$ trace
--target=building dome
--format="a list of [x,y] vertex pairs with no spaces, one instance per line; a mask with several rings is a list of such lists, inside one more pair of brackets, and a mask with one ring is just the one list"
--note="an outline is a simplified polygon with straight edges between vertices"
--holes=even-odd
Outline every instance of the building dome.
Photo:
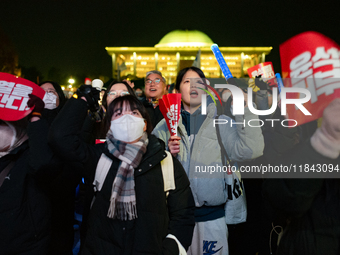
[[213,41],[204,33],[200,31],[196,30],[174,30],[165,35],[159,42],[159,43],[155,45],[156,48],[165,47],[210,47],[213,43]]

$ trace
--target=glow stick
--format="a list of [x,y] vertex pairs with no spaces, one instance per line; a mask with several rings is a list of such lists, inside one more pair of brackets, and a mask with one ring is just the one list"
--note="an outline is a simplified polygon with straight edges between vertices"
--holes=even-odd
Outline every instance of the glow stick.
[[213,44],[211,47],[211,51],[212,50],[219,65],[226,80],[233,77],[229,68],[227,65],[223,56],[219,49],[218,45],[217,44]]
[[280,73],[277,73],[275,74],[277,81],[279,93],[281,92],[281,88],[283,88],[284,87],[282,79],[280,75]]

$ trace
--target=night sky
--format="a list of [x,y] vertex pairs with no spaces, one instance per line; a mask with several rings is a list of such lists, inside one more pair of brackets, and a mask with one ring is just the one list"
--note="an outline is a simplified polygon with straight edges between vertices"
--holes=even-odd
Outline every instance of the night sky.
[[319,1],[323,3],[300,1],[281,1],[277,3],[273,1],[183,1],[153,1],[149,0],[141,1],[126,0],[122,1],[110,0],[83,1],[63,0],[25,0],[21,1],[11,0],[0,0],[0,26],[11,40],[19,55],[19,64],[26,67],[35,67],[45,76],[51,67],[55,67],[70,75],[74,74],[97,75],[111,76],[111,57],[106,53],[105,46],[154,46],[168,32],[178,29],[199,30],[205,33],[216,43],[220,46],[272,46],[273,50],[265,60],[273,62],[275,72],[280,72],[279,45],[291,37],[304,31],[312,30],[317,31],[331,38],[340,44],[340,13],[335,1]]

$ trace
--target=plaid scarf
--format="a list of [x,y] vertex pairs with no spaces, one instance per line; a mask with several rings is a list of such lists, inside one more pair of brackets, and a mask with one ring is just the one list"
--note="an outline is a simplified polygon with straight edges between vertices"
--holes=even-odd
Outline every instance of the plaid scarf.
[[144,132],[141,139],[137,143],[130,144],[114,139],[111,131],[109,131],[106,138],[109,152],[117,158],[121,160],[121,163],[113,183],[110,201],[110,205],[107,216],[110,218],[116,218],[122,220],[131,220],[137,218],[136,203],[134,175],[134,169],[140,164],[142,157],[146,151],[146,148],[148,144],[147,132]]

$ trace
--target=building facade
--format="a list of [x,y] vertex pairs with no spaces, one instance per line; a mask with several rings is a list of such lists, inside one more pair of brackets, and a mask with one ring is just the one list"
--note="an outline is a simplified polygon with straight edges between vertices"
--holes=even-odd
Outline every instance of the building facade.
[[[140,78],[145,77],[146,72],[153,70],[160,70],[167,80],[168,84],[175,82],[176,76],[179,70],[186,67],[192,66],[195,60],[197,66],[201,68],[207,78],[222,78],[224,77],[214,56],[210,48],[214,43],[205,33],[195,30],[176,30],[167,34],[153,47],[106,47],[106,51],[112,58],[112,66],[113,76],[116,76],[117,71],[119,76],[125,76],[132,75]],[[238,78],[247,76],[247,69],[260,63],[265,62],[265,56],[270,53],[272,47],[228,47],[218,46],[224,58],[234,77]]]

